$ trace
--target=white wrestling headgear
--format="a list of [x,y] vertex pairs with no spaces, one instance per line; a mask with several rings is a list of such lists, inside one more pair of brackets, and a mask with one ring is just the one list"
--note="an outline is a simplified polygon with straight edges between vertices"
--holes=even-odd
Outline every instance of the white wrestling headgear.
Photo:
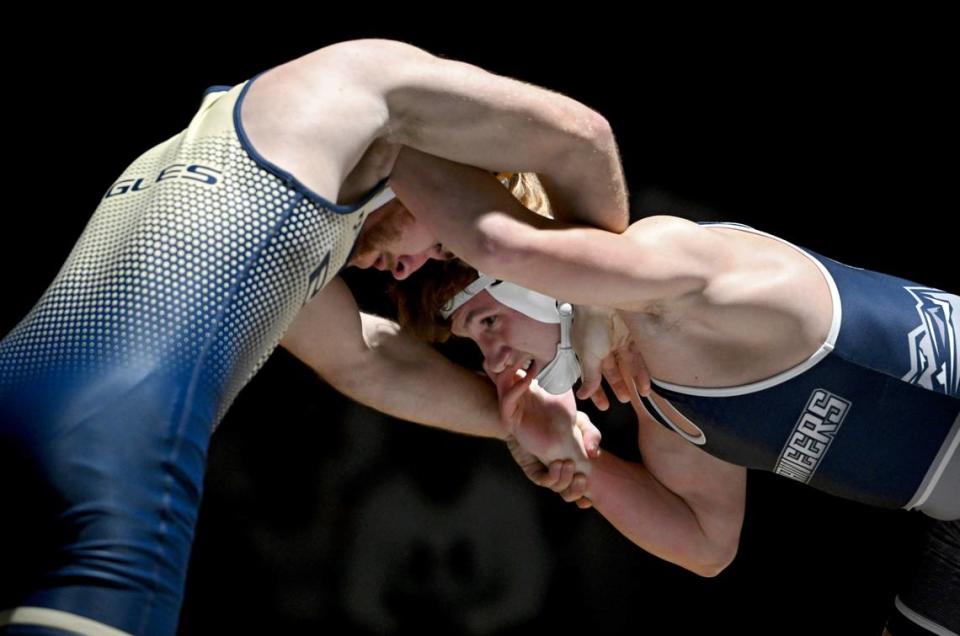
[[561,335],[556,354],[552,361],[541,370],[536,379],[542,388],[549,393],[559,395],[570,389],[581,376],[581,370],[578,358],[570,343],[570,334],[573,317],[573,307],[568,303],[560,302],[548,296],[506,281],[501,281],[480,273],[478,278],[457,294],[441,308],[440,315],[447,320],[460,307],[477,294],[484,290],[488,291],[497,301],[538,321],[550,324],[560,324]]

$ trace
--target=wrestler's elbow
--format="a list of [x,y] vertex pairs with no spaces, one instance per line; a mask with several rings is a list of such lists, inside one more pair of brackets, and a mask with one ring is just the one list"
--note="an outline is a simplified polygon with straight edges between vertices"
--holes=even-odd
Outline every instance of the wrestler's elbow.
[[703,560],[695,566],[694,572],[700,576],[706,578],[713,578],[717,576],[733,563],[737,553],[737,547],[735,544],[731,549],[714,551],[709,558]]
[[738,552],[739,540],[739,535],[735,537],[722,538],[705,536],[697,552],[695,561],[688,566],[690,570],[702,577],[711,578],[716,577],[732,564]]
[[469,241],[460,257],[478,270],[491,275],[506,276],[529,257],[535,242],[533,233],[537,230],[503,213],[489,213],[478,220],[473,240]]

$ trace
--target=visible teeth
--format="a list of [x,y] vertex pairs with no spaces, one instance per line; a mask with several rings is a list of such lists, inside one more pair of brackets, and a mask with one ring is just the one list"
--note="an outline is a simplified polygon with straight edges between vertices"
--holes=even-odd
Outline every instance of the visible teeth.
[[533,364],[533,359],[529,359],[526,363],[523,368],[525,370],[529,370],[530,368]]

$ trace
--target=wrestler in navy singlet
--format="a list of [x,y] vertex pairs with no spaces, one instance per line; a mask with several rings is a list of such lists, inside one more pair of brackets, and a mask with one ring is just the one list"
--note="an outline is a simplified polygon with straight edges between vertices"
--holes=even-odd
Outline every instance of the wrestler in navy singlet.
[[30,519],[19,519],[45,547],[42,561],[3,582],[0,610],[19,609],[0,615],[0,625],[34,620],[48,631],[111,627],[130,634],[174,634],[200,498],[209,437],[235,396],[273,350],[300,308],[346,264],[366,215],[383,203],[382,184],[355,206],[334,205],[309,190],[294,177],[258,155],[245,136],[238,113],[249,84],[209,90],[188,129],[141,155],[110,187],[59,274],[31,312],[0,343],[0,462],[23,464],[22,485],[40,485]]
[[[959,359],[960,297],[883,274],[847,266],[808,251],[803,251],[817,264],[830,286],[834,309],[833,323],[826,343],[807,361],[774,377],[744,386],[724,388],[684,387],[654,380],[654,390],[704,432],[698,439],[679,433],[711,454],[738,465],[773,471],[825,491],[876,506],[917,508],[939,519],[960,517],[960,502],[944,500],[939,489],[948,487],[941,478],[960,458],[960,368]],[[650,400],[645,405],[659,422],[676,430]],[[721,224],[736,229],[761,234],[743,225]]]

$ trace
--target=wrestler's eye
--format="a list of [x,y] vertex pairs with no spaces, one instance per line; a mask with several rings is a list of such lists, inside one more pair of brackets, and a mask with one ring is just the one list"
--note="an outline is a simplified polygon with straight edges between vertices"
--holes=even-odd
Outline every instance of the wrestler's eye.
[[491,328],[495,324],[496,320],[496,315],[490,315],[480,320],[481,325],[485,328]]

